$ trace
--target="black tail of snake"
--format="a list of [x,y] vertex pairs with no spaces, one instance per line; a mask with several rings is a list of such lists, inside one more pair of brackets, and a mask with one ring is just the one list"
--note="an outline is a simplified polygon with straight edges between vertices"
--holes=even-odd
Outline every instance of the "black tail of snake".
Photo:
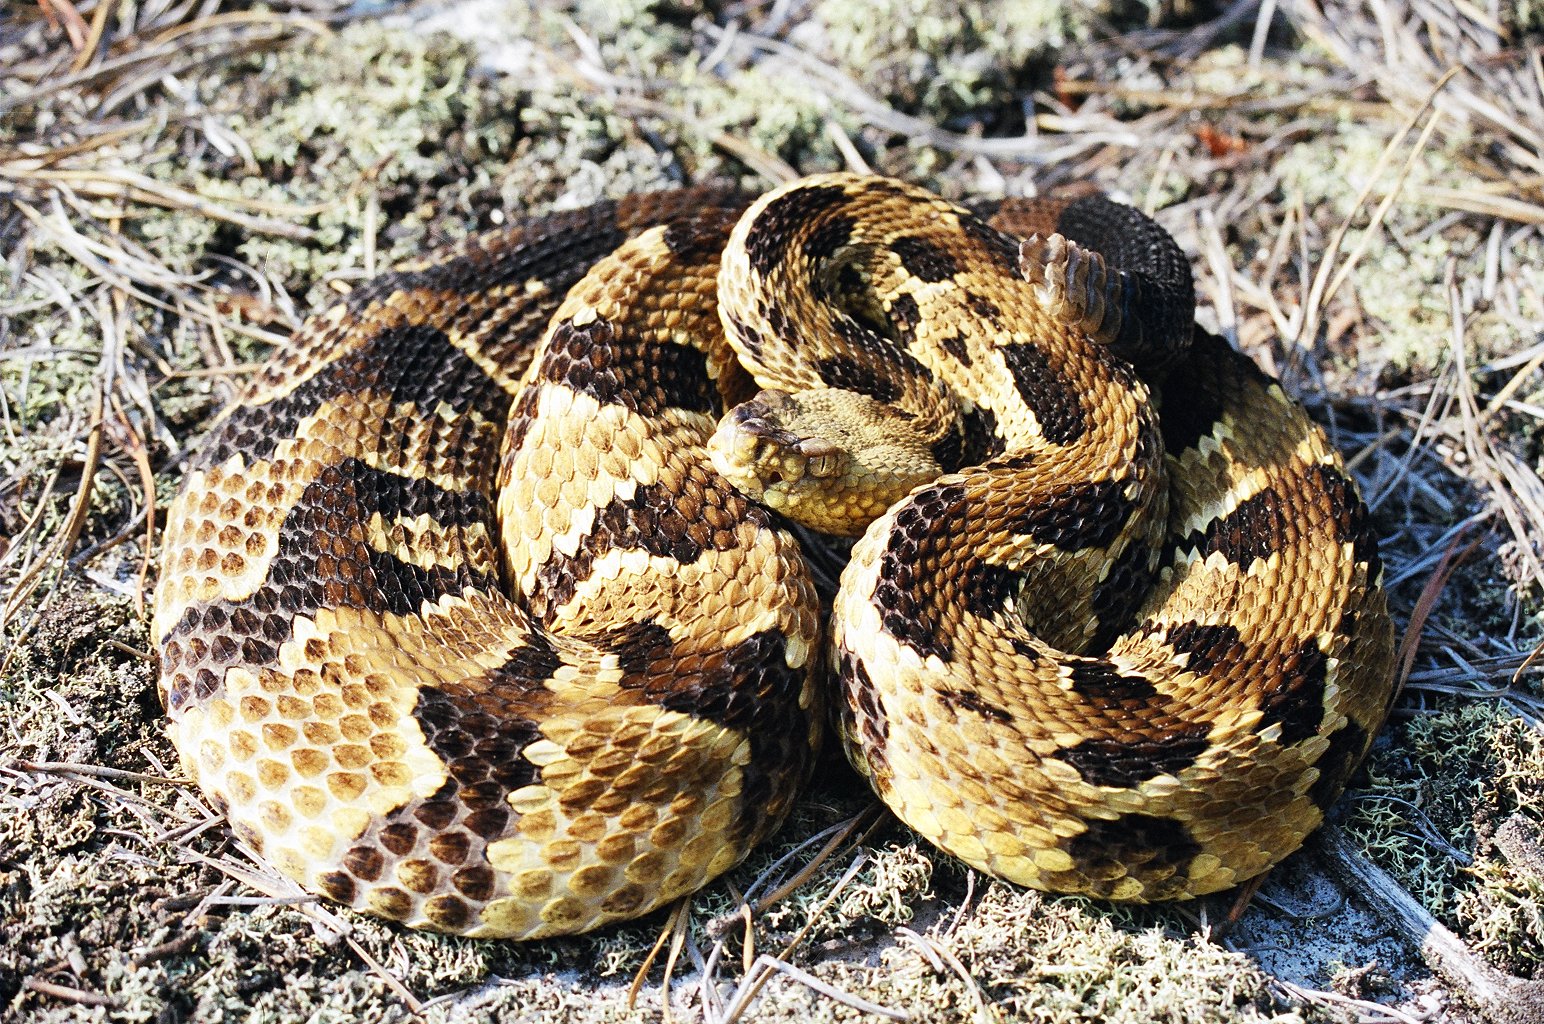
[[[414,926],[472,935],[529,938],[575,932],[644,913],[705,885],[778,827],[809,772],[830,713],[850,761],[905,823],[964,862],[1023,885],[1121,900],[1182,899],[1228,888],[1267,871],[1316,828],[1370,744],[1392,698],[1392,634],[1369,517],[1335,450],[1274,380],[1192,321],[1192,287],[1184,254],[1151,220],[1102,198],[1004,201],[968,211],[897,181],[837,174],[796,181],[756,200],[704,189],[640,196],[518,223],[369,282],[309,321],[251,382],[203,448],[169,512],[156,614],[164,699],[184,765],[252,849],[314,893]],[[789,522],[858,538],[827,624]]]

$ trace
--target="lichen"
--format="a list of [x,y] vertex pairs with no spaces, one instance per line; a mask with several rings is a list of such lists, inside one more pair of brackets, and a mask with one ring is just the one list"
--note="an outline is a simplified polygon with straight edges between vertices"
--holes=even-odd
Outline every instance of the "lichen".
[[1374,792],[1359,796],[1349,823],[1369,853],[1433,914],[1470,937],[1476,947],[1505,970],[1532,976],[1544,958],[1544,851],[1534,863],[1510,861],[1497,842],[1498,832],[1514,818],[1524,826],[1523,841],[1536,843],[1544,824],[1544,741],[1529,723],[1503,706],[1480,702],[1458,702],[1410,721],[1374,760],[1370,770]]
[[[875,965],[835,959],[818,965],[813,971],[822,981],[875,1003],[908,1012],[915,1021],[993,1020],[1067,1022],[1095,1019],[1121,1024],[1158,1021],[1239,1021],[1301,1024],[1302,1012],[1279,1004],[1269,992],[1267,977],[1246,957],[1194,939],[1178,937],[1159,924],[1121,911],[1105,911],[1079,900],[1051,899],[993,882],[957,924],[947,917],[931,929],[891,940]],[[756,1009],[767,1019],[823,1021],[857,1019],[858,1015],[785,978],[771,981]],[[974,979],[969,985],[960,978],[955,963]]]
[[[1344,101],[1323,83],[1342,74],[1321,52],[1271,45],[1258,68],[1247,62],[1248,26],[1184,62],[1154,58],[1177,37],[1111,42],[1098,19],[1121,28],[1145,19],[1141,5],[832,0],[805,5],[693,5],[657,0],[524,5],[482,0],[458,36],[419,28],[423,11],[292,35],[269,48],[193,65],[143,92],[131,121],[151,127],[78,158],[142,173],[279,228],[260,230],[190,210],[112,199],[33,204],[103,245],[120,244],[207,288],[220,330],[168,286],[133,282],[169,310],[122,291],[39,229],[28,233],[0,327],[0,537],[9,538],[40,508],[35,530],[0,557],[0,584],[63,526],[80,468],[88,404],[108,370],[132,380],[126,411],[147,438],[161,508],[179,483],[180,459],[273,339],[376,267],[526,214],[688,181],[767,185],[733,143],[809,172],[843,167],[842,133],[873,166],[958,196],[1086,179],[1162,207],[1179,228],[1192,229],[1213,196],[1254,197],[1218,218],[1226,259],[1258,272],[1284,223],[1301,232],[1311,270],[1337,224],[1351,219],[1347,247],[1360,243],[1369,210],[1352,202],[1398,120],[1368,86]],[[21,761],[63,761],[157,775],[178,772],[158,706],[147,625],[133,605],[142,550],[133,454],[109,438],[80,546],[126,537],[79,569],[53,564],[0,646],[18,650],[0,689],[0,1003],[15,1020],[406,1021],[399,984],[428,1004],[424,1019],[660,1020],[663,956],[629,1010],[626,989],[667,919],[664,913],[595,935],[520,945],[412,934],[340,909],[224,904],[259,892],[232,879],[255,872],[187,786],[17,769]],[[751,953],[780,953],[832,986],[928,1020],[1073,1021],[1296,1021],[1313,1014],[1273,996],[1266,952],[1240,956],[1212,944],[1177,911],[1121,911],[1019,891],[971,874],[890,820],[855,845],[843,845],[797,889],[754,914]],[[1395,727],[1354,799],[1352,823],[1375,859],[1502,968],[1536,973],[1541,947],[1537,876],[1505,855],[1508,822],[1538,823],[1538,735],[1493,703],[1453,706]],[[1497,300],[1475,293],[1486,259],[1474,225],[1420,199],[1423,189],[1468,184],[1475,140],[1439,131],[1337,304],[1367,318],[1325,361],[1327,391],[1358,381],[1337,427],[1353,430],[1372,381],[1422,385],[1452,350],[1444,272],[1451,259],[1464,297],[1467,355],[1482,398],[1511,376],[1482,364],[1531,344],[1544,308],[1533,265],[1544,262],[1538,237],[1509,229],[1499,240]],[[698,1013],[699,960],[721,942],[714,984],[727,997],[746,957],[739,896],[755,885],[759,901],[815,854],[799,844],[873,805],[861,784],[833,768],[780,833],[693,900],[670,1003],[678,1020]],[[847,80],[901,112],[961,134],[1017,135],[1036,112],[1089,111],[1088,147],[1066,163],[979,159],[876,124],[830,83]],[[1457,575],[1432,619],[1438,631],[1490,641],[1510,627],[1507,578],[1478,558]],[[857,1011],[778,975],[743,1019],[801,1022],[858,1018]],[[1388,500],[1379,512],[1390,531],[1444,526],[1468,514],[1472,496],[1455,485],[1428,505]],[[1534,466],[1541,456],[1530,413],[1499,409],[1491,433]],[[43,975],[98,993],[115,1006],[100,1010],[20,990],[21,978]],[[1307,981],[1386,995],[1345,960],[1303,967]],[[21,113],[1,131],[32,132],[80,98],[64,90],[60,105]],[[773,46],[715,50],[731,27],[804,52],[802,64]],[[121,363],[103,365],[104,327],[123,302]],[[1284,271],[1265,283],[1288,308],[1294,302],[1296,237]],[[1202,127],[1239,138],[1239,154],[1208,157]],[[1071,67],[1092,92],[1059,94],[1051,66]],[[1294,920],[1271,934],[1292,953],[1308,926]],[[1418,576],[1394,592],[1402,615],[1424,582]],[[1526,403],[1544,402],[1543,375],[1515,392]],[[1544,611],[1525,600],[1517,617],[1536,631]],[[388,979],[316,917],[336,922]],[[1396,799],[1419,807],[1448,853]],[[1209,238],[1181,230],[1197,256]],[[492,37],[511,49],[491,67]],[[1230,96],[1277,103],[1239,109]],[[1538,12],[1519,0],[1519,25]]]
[[908,112],[923,110],[945,117],[1005,102],[1013,88],[1030,76],[1029,63],[1046,60],[1063,47],[1089,38],[1099,18],[1111,18],[1116,4],[1094,2],[1056,3],[1045,0],[1008,4],[989,2],[948,3],[937,0],[884,0],[862,4],[852,0],[826,0],[794,36],[825,47],[838,66],[854,76],[880,98]]

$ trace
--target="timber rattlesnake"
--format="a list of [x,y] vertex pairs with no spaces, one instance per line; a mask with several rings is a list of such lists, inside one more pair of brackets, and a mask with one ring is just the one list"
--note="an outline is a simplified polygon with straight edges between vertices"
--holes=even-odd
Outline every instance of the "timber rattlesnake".
[[[1189,269],[1175,243],[1146,217],[1100,198],[1001,202],[969,212],[895,181],[833,174],[792,183],[756,201],[706,189],[634,197],[519,223],[365,284],[307,323],[257,376],[202,451],[169,512],[156,614],[163,696],[185,766],[256,851],[313,892],[414,926],[485,936],[533,937],[578,931],[647,911],[704,885],[777,827],[809,772],[831,701],[850,759],[905,822],[965,862],[1022,884],[1118,899],[1177,899],[1223,889],[1267,870],[1316,827],[1368,746],[1391,698],[1392,635],[1368,516],[1335,451],[1280,387],[1217,338],[1192,327]],[[827,631],[799,549],[777,513],[857,540]]]

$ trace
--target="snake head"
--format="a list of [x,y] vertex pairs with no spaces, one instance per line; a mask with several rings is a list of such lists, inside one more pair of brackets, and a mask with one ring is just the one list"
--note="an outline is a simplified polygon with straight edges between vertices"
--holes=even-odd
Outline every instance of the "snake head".
[[802,434],[789,427],[797,418],[798,404],[786,391],[762,390],[752,399],[729,411],[709,442],[709,451],[717,470],[745,495],[776,508],[782,495],[808,480],[834,479],[842,473],[846,455],[837,445],[821,437]]
[[941,472],[925,450],[913,451],[894,440],[896,413],[867,396],[840,389],[816,389],[795,394],[768,389],[726,413],[707,445],[715,469],[742,494],[813,530],[845,536],[857,536],[884,510],[917,483]]

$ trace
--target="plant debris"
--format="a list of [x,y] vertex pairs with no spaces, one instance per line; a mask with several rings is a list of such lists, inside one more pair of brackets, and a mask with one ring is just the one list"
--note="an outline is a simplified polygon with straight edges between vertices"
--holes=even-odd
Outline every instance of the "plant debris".
[[[1146,1021],[1467,1020],[1521,1013],[1544,983],[1544,661],[1544,116],[1543,9],[1534,1],[1298,0],[1218,6],[995,0],[714,0],[429,0],[399,4],[326,0],[32,0],[0,8],[0,751],[0,1021],[689,1020]],[[835,761],[774,842],[675,912],[578,938],[514,945],[404,932],[310,899],[246,851],[181,776],[163,728],[146,617],[158,521],[188,454],[239,384],[306,314],[392,262],[524,215],[650,188],[719,181],[758,190],[800,174],[846,167],[898,175],[951,196],[1025,194],[1086,181],[1155,213],[1195,258],[1204,323],[1232,337],[1328,427],[1375,513],[1396,621],[1407,626],[1408,678],[1396,712],[1325,836],[1276,872],[1229,930],[1227,898],[1168,908],[1117,907],[1026,892],[970,873],[899,827]],[[1428,921],[1445,944],[1425,964],[1408,923]]]

